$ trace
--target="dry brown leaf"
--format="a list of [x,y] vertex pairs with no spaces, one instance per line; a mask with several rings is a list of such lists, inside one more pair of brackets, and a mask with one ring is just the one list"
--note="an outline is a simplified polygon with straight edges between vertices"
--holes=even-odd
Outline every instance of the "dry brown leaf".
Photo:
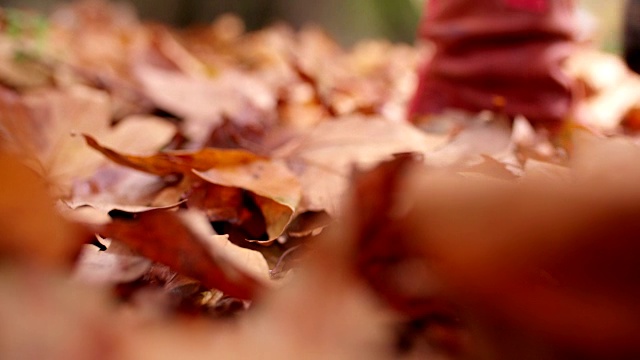
[[573,135],[573,150],[571,168],[577,180],[597,182],[610,188],[633,189],[632,185],[635,179],[640,179],[640,167],[636,166],[640,160],[640,145],[631,139],[623,137],[606,137],[595,135],[586,131],[576,131]]
[[87,144],[94,149],[98,151],[115,163],[158,176],[166,176],[178,174],[188,175],[193,171],[205,171],[215,167],[230,167],[247,164],[264,158],[243,150],[206,148],[198,151],[180,151],[164,152],[154,155],[146,156],[124,155],[119,152],[107,147],[101,145],[92,137],[85,134],[84,137]]
[[338,273],[325,276],[320,274],[307,276],[274,294],[257,309],[236,324],[221,324],[214,326],[207,324],[187,324],[144,326],[145,331],[138,331],[132,334],[126,347],[128,359],[148,358],[169,360],[177,357],[196,360],[210,358],[212,353],[221,358],[248,359],[365,359],[378,360],[394,358],[391,343],[392,334],[387,326],[389,315],[381,312],[374,299],[358,282]]
[[181,183],[176,184],[169,184],[155,176],[112,164],[100,167],[90,178],[74,182],[72,190],[72,196],[64,202],[71,208],[76,209],[87,206],[100,210],[105,214],[114,209],[130,212],[141,212],[152,209],[178,207],[185,190]]
[[191,359],[205,359],[213,353],[223,358],[267,359],[393,359],[392,331],[393,316],[382,309],[363,284],[353,277],[344,258],[324,243],[323,250],[318,252],[299,274],[286,286],[272,290],[255,309],[235,323],[215,326],[155,326],[137,334],[128,348],[132,353],[131,358],[150,357],[161,359],[170,359],[176,356]]
[[282,234],[295,213],[301,197],[301,189],[298,179],[292,174],[284,163],[273,161],[255,161],[243,166],[222,168],[214,168],[203,172],[195,171],[195,174],[204,180],[213,184],[243,189],[255,194],[254,199],[265,219],[267,227],[266,231],[270,240],[274,240]]
[[113,305],[104,292],[74,284],[56,273],[50,273],[29,271],[22,268],[10,269],[3,267],[0,271],[0,316],[3,320],[0,325],[0,357],[4,359],[46,358],[56,360],[71,359],[87,360],[94,359],[113,359],[122,358],[126,338],[123,334],[123,326],[114,319],[113,314],[109,311]]
[[202,143],[213,129],[222,124],[225,117],[244,125],[254,123],[264,118],[263,114],[275,111],[276,101],[273,93],[261,82],[251,77],[229,70],[213,78],[190,76],[177,72],[139,65],[136,69],[137,78],[141,83],[145,94],[160,108],[185,120],[185,133],[196,143]]
[[459,130],[449,142],[426,156],[427,163],[435,166],[466,165],[476,162],[483,162],[483,156],[490,156],[496,158],[504,157],[512,154],[512,131],[509,123],[501,119],[485,119],[481,116],[475,117],[467,117],[463,129]]
[[152,264],[151,261],[134,253],[123,245],[117,242],[112,242],[106,251],[100,251],[97,247],[87,245],[82,251],[74,269],[73,278],[82,282],[92,284],[110,285],[131,282],[139,278],[149,270]]
[[422,168],[417,158],[409,154],[398,156],[392,160],[382,163],[373,170],[356,174],[350,195],[348,223],[352,239],[346,239],[349,246],[341,245],[342,249],[333,249],[339,254],[350,249],[349,262],[355,274],[362,278],[387,306],[400,313],[411,329],[406,350],[411,350],[412,338],[420,334],[435,352],[445,354],[453,358],[459,358],[466,353],[464,320],[456,303],[451,300],[443,290],[445,285],[432,268],[431,259],[425,260],[415,239],[416,235],[407,230],[412,226],[407,220],[407,215],[412,207],[414,198],[401,196],[405,190],[407,178],[412,179],[412,174]]
[[[350,209],[358,245],[356,265],[376,290],[396,308],[413,317],[431,314],[427,321],[461,317],[472,339],[463,349],[465,353],[494,358],[514,358],[546,350],[553,354],[590,354],[599,358],[632,356],[638,353],[637,338],[639,313],[634,304],[640,289],[637,285],[640,273],[636,260],[638,228],[637,182],[640,177],[639,167],[628,165],[639,161],[638,146],[618,139],[590,137],[579,140],[576,146],[577,161],[591,166],[587,170],[569,174],[566,168],[561,182],[554,176],[527,177],[525,181],[488,181],[484,178],[462,177],[451,171],[408,169],[401,157],[357,178],[354,201],[356,207]],[[624,157],[628,172],[614,174],[609,165],[609,157]],[[459,311],[443,305],[443,300],[452,300]],[[514,346],[524,339],[526,345]]]
[[[208,68],[186,49],[178,40],[173,30],[161,24],[155,24],[149,27],[149,31],[151,34],[151,49],[146,50],[152,54],[146,54],[147,60],[154,55],[158,57],[153,63],[162,62],[166,62],[165,66],[179,71],[187,75],[195,77],[203,76],[207,76],[211,73]],[[146,68],[142,63],[139,68]],[[141,75],[138,72],[138,77]]]
[[546,162],[535,160],[528,160],[525,165],[524,170],[523,179],[526,181],[532,180],[537,181],[542,181],[552,179],[562,183],[571,181],[572,177],[571,169],[568,167]]
[[353,167],[364,169],[391,158],[393,154],[411,152],[423,154],[427,157],[435,149],[447,143],[446,137],[425,134],[410,125],[402,123],[395,123],[376,117],[370,118],[354,116],[323,123],[301,138],[298,145],[287,149],[281,156],[289,161],[292,169],[299,175],[303,190],[303,198],[300,211],[326,211],[331,215],[337,215]]
[[121,242],[142,255],[152,260],[168,265],[177,272],[201,281],[206,287],[218,289],[231,296],[243,299],[252,299],[265,289],[262,283],[229,260],[225,254],[211,252],[207,244],[207,239],[204,239],[180,218],[178,214],[162,210],[155,210],[148,212],[130,215],[133,219],[116,219],[100,228],[99,233],[104,236]]
[[78,133],[87,133],[98,137],[109,144],[135,153],[156,150],[168,142],[176,131],[173,126],[161,119],[149,116],[139,116],[126,119],[114,127],[110,126],[111,117],[109,97],[106,93],[80,86],[64,90],[55,90],[51,89],[28,94],[22,98],[7,90],[3,91],[0,105],[4,110],[0,119],[0,127],[10,149],[29,159],[29,165],[35,169],[53,183],[61,195],[68,196],[73,181],[90,175],[101,165],[105,163],[103,158],[86,147],[81,138],[72,136]]
[[30,263],[38,266],[61,267],[68,267],[78,254],[84,241],[88,236],[78,227],[73,226],[56,213],[53,206],[54,202],[46,190],[45,185],[37,175],[25,167],[16,159],[5,154],[0,154],[0,213],[0,252],[4,260]]
[[217,235],[213,230],[210,223],[204,215],[194,211],[179,214],[183,221],[203,240],[210,249],[211,253],[217,254],[228,259],[232,263],[243,271],[266,284],[270,281],[268,264],[263,256],[257,251],[240,247],[230,242],[228,235]]
[[234,223],[242,223],[246,218],[251,217],[244,212],[250,212],[245,203],[245,192],[240,188],[220,186],[213,184],[204,183],[194,185],[191,189],[188,199],[188,207],[203,210],[211,222],[228,221]]
[[[209,358],[397,359],[399,323],[410,317],[411,327],[424,324],[428,350],[415,357],[442,358],[437,346],[470,347],[470,358],[616,358],[638,358],[639,329],[637,252],[640,149],[635,138],[605,138],[580,132],[570,125],[556,142],[519,119],[510,127],[483,115],[458,121],[445,114],[425,128],[447,136],[428,135],[404,123],[406,104],[414,91],[418,61],[428,58],[425,49],[367,40],[346,51],[317,27],[297,32],[283,24],[246,34],[240,20],[230,17],[196,30],[177,31],[167,26],[142,24],[128,7],[97,0],[88,0],[66,6],[52,16],[43,49],[33,48],[33,39],[15,39],[0,33],[0,81],[15,90],[0,88],[0,148],[21,154],[21,160],[56,185],[64,200],[51,199],[35,174],[0,155],[0,220],[0,252],[6,264],[0,271],[0,358]],[[638,83],[617,58],[593,53],[571,59],[568,65],[587,89],[582,111],[593,128],[614,132],[634,128]],[[115,240],[104,253],[86,245],[73,275],[76,280],[98,283],[113,291],[113,283],[134,282],[116,302],[104,303],[105,295],[72,286],[41,271],[68,265],[83,242],[49,205],[56,203],[60,213],[128,243],[137,253],[119,250]],[[173,316],[151,315],[169,292],[194,303],[198,318],[233,314],[235,321],[182,323]],[[299,243],[305,266],[288,272],[282,289],[271,288],[266,260],[286,256]],[[307,224],[306,210],[352,217],[351,228],[326,228],[328,215]],[[283,240],[254,252],[231,244],[251,235],[269,245],[284,232]],[[250,312],[242,313],[251,302],[224,298],[221,291],[204,291],[200,282],[245,299],[265,294]],[[356,207],[340,211],[350,179],[356,174]],[[425,175],[412,166],[394,166],[422,155],[429,170]],[[168,144],[176,127],[147,113],[178,116],[180,133]],[[10,59],[16,50],[38,50],[22,64]],[[369,290],[373,289],[402,316],[390,315]],[[211,149],[182,151],[207,146],[241,148],[252,151]],[[214,235],[211,224],[229,230],[229,236]],[[395,158],[367,176],[353,171],[370,169]],[[442,306],[441,295],[461,306]],[[85,142],[70,133],[86,133]],[[571,159],[555,145],[564,144]],[[460,334],[473,337],[467,344]]]
[[130,4],[122,3],[113,3],[100,0],[70,2],[58,7],[50,16],[50,25],[45,51],[45,56],[59,62],[57,80],[63,80],[67,77],[73,78],[78,76],[103,84],[110,84],[123,83],[130,87],[133,83],[130,72],[130,61],[133,56],[148,45],[148,41],[146,31],[136,16],[135,9]]
[[[89,145],[117,163],[138,170],[161,176],[180,174],[196,177],[215,185],[246,190],[254,195],[254,200],[260,209],[266,221],[268,240],[272,241],[281,235],[292,218],[300,199],[300,186],[297,178],[291,174],[287,167],[282,163],[264,158],[242,150],[208,148],[195,152],[166,152],[146,157],[123,155],[113,150],[102,146],[89,136],[84,136]],[[199,207],[215,204],[205,199],[208,195],[199,202]],[[207,206],[207,210],[215,212],[220,210],[221,202],[215,202],[216,208],[211,208]],[[237,209],[239,204],[237,200],[224,206]]]
[[[473,180],[449,177],[444,179],[425,174],[411,180],[415,187],[407,193],[407,201],[415,201],[416,207],[410,213],[411,225],[404,227],[410,231],[406,236],[422,249],[426,262],[433,268],[455,299],[482,318],[492,318],[499,322],[504,321],[528,336],[543,337],[548,344],[582,354],[627,354],[637,352],[638,311],[633,304],[638,293],[637,280],[640,273],[632,254],[637,252],[637,199],[639,195],[634,185],[638,178],[636,173],[633,181],[609,183],[593,178],[570,184],[546,181],[531,181],[518,184],[480,182]],[[498,350],[505,344],[493,343]],[[501,341],[510,341],[505,335]]]

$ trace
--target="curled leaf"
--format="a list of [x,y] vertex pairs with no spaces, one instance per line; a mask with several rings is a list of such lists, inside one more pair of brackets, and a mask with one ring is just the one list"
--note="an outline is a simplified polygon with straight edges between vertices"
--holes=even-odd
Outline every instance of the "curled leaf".
[[164,152],[154,155],[146,156],[124,155],[110,148],[103,146],[90,135],[84,134],[85,141],[89,146],[98,151],[111,160],[116,163],[137,170],[160,176],[166,176],[176,174],[189,174],[192,170],[205,171],[215,167],[235,166],[239,164],[245,164],[262,158],[258,156],[242,150],[226,149],[217,149],[207,148],[194,152],[182,151]]
[[202,282],[206,287],[218,289],[231,296],[243,299],[252,299],[263,290],[264,285],[258,280],[233,264],[224,254],[211,252],[206,240],[201,237],[184,223],[178,214],[161,210],[156,210],[132,215],[133,219],[125,219],[117,218],[99,229],[100,234],[123,243],[147,258],[167,265],[179,273],[189,276]]
[[196,175],[208,182],[229,187],[241,188],[252,193],[255,201],[265,218],[269,240],[273,240],[282,234],[292,218],[300,201],[301,191],[298,179],[290,173],[286,165],[280,162],[260,160],[242,166],[211,169],[205,172],[193,171]]
[[[148,156],[123,155],[116,151],[101,145],[91,136],[85,135],[87,144],[118,164],[159,176],[178,174],[202,180],[222,187],[216,188],[196,188],[196,190],[207,190],[211,195],[194,195],[200,198],[196,203],[210,213],[220,213],[221,209],[237,209],[241,206],[240,194],[228,188],[241,189],[252,194],[253,198],[266,222],[267,240],[273,241],[282,234],[292,218],[300,201],[301,191],[299,182],[283,162],[270,160],[243,150],[206,148],[195,152],[177,151],[160,153]],[[206,200],[211,196],[218,196],[217,201]]]

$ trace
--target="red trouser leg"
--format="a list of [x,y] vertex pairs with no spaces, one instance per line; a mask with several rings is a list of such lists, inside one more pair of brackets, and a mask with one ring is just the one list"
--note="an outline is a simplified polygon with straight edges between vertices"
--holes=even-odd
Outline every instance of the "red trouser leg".
[[436,48],[434,56],[421,70],[418,88],[409,108],[410,117],[441,112],[449,108],[458,108],[473,111],[478,111],[495,108],[496,99],[504,99],[504,111],[511,116],[523,115],[534,122],[558,122],[571,116],[573,101],[571,81],[561,72],[561,62],[571,53],[574,30],[574,1],[567,0],[430,0],[427,4],[419,33],[420,37],[433,42]]

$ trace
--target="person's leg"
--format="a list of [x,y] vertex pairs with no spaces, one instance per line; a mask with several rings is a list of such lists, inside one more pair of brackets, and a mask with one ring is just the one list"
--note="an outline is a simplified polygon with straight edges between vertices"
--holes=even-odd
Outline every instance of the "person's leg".
[[478,111],[501,107],[510,116],[523,115],[534,122],[559,122],[571,116],[573,101],[571,83],[561,70],[561,63],[571,52],[575,26],[574,19],[575,10],[573,0],[432,0],[427,2],[419,34],[421,38],[432,41],[436,48],[434,55],[421,70],[418,88],[409,110],[411,118],[415,119],[422,115],[438,113],[450,108]]

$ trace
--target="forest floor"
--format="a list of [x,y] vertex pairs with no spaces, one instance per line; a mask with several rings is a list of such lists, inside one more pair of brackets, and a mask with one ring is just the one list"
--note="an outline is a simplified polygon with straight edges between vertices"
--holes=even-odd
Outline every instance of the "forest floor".
[[0,359],[522,359],[635,359],[640,353],[639,269],[640,237],[640,77],[629,71],[617,56],[585,48],[573,55],[564,68],[584,89],[582,124],[568,122],[555,132],[537,128],[524,118],[508,119],[498,110],[476,114],[453,112],[431,117],[424,127],[407,123],[405,110],[415,87],[417,68],[429,54],[428,48],[367,40],[345,50],[320,29],[311,27],[296,31],[282,24],[246,33],[241,20],[226,15],[210,25],[179,30],[167,26],[141,22],[125,8],[93,2],[72,3],[48,16],[16,10],[3,10],[0,42]]

